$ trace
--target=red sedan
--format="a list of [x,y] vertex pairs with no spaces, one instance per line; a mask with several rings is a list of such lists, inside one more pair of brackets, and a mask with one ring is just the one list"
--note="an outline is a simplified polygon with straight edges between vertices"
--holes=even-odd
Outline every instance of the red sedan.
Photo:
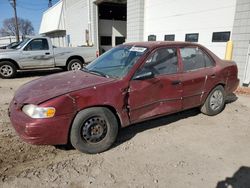
[[236,89],[239,83],[237,66],[234,62],[221,60],[209,50],[198,44],[178,42],[143,42],[125,44],[114,48],[104,54],[80,71],[73,71],[46,76],[23,85],[17,92],[10,105],[9,110],[10,119],[16,131],[24,141],[33,144],[43,144],[56,145],[70,143],[79,151],[89,153],[98,153],[106,150],[115,142],[119,127],[125,127],[131,124],[166,115],[196,107],[200,107],[202,113],[213,116],[221,112],[225,105],[225,96]]

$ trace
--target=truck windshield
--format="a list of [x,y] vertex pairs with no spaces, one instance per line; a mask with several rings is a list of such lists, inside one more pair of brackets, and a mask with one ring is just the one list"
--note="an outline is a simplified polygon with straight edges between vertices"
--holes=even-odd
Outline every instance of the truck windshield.
[[98,73],[101,75],[106,75],[106,77],[110,77],[121,78],[125,76],[138,61],[138,60],[147,50],[147,48],[143,47],[123,45],[124,46],[119,46],[110,50],[102,55],[98,58],[88,65],[87,64],[86,68],[89,72],[93,72]]
[[20,49],[31,39],[28,38],[26,39],[25,39],[22,41],[20,43],[16,48],[16,49]]

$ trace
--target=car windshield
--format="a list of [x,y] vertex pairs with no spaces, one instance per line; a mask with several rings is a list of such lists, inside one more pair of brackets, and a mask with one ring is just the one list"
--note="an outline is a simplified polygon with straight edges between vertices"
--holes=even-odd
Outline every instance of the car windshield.
[[31,39],[28,38],[26,39],[25,39],[19,43],[19,45],[14,49],[20,49]]
[[147,50],[147,48],[143,47],[129,45],[123,45],[112,49],[105,53],[88,65],[83,70],[104,76],[108,77],[121,78],[125,76],[138,61],[138,60]]
[[12,42],[14,43],[10,43],[7,47],[9,49],[14,49],[22,42]]

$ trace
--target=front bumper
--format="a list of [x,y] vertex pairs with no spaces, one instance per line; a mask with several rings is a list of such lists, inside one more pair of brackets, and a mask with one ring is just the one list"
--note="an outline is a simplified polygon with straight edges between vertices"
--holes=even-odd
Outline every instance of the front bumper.
[[73,119],[73,114],[70,114],[58,116],[52,118],[42,119],[35,119],[31,118],[22,112],[21,108],[16,103],[12,101],[9,108],[9,114],[11,122],[16,131],[22,140],[28,143],[38,145],[55,145],[66,144],[68,141],[68,137],[71,123]]

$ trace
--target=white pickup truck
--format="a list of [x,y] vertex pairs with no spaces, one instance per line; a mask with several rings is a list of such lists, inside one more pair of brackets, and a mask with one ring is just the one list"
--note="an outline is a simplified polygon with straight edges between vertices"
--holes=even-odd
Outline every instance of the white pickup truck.
[[63,68],[67,70],[78,70],[82,68],[84,64],[90,62],[96,58],[97,52],[97,47],[71,47],[61,48],[53,46],[50,38],[46,37],[36,37],[30,38],[25,40],[19,44],[16,49],[0,50],[0,77],[5,78],[14,78],[18,70],[39,69],[58,67]]

